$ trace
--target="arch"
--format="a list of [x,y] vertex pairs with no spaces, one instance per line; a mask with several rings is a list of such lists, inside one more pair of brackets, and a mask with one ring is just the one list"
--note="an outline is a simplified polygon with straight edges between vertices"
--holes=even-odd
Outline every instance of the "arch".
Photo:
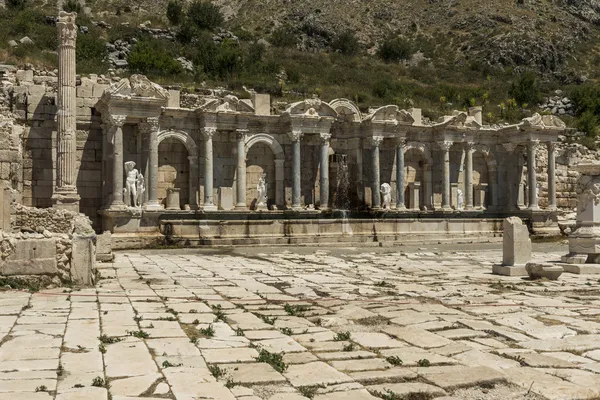
[[338,114],[341,119],[348,121],[361,122],[362,120],[362,115],[358,107],[354,103],[347,99],[342,98],[338,99],[332,100],[329,104]]
[[414,149],[421,152],[423,155],[427,164],[432,165],[433,161],[430,149],[429,148],[425,143],[417,142],[408,142],[404,147],[405,154],[408,150]]
[[495,169],[497,165],[497,162],[493,153],[487,145],[479,144],[474,147],[475,152],[481,152],[483,155],[485,160],[488,165],[488,168],[493,169]]
[[275,159],[284,159],[285,157],[283,149],[277,140],[272,136],[264,133],[261,133],[250,136],[246,141],[246,154],[252,146],[258,143],[263,143],[269,146],[275,156]]
[[183,131],[176,130],[167,130],[159,132],[158,137],[158,145],[164,140],[168,138],[173,138],[177,139],[183,143],[188,151],[190,157],[198,157],[198,150],[195,142],[191,136],[187,133]]
[[275,206],[284,208],[285,203],[284,169],[285,155],[282,147],[279,143],[273,136],[264,133],[260,133],[251,136],[246,140],[245,153],[248,154],[250,149],[253,145],[261,143],[266,145],[270,148],[274,155],[275,173]]

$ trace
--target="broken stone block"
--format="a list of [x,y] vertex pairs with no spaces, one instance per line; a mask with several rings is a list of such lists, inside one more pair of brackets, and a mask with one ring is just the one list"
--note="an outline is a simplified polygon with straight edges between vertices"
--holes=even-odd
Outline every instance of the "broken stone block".
[[521,219],[517,217],[509,217],[504,220],[503,225],[503,266],[509,266],[522,265],[527,263],[531,258],[531,241],[529,237],[528,227],[523,224]]
[[531,279],[539,279],[546,278],[550,280],[557,280],[564,271],[563,267],[550,264],[542,263],[527,263],[525,268],[527,272]]

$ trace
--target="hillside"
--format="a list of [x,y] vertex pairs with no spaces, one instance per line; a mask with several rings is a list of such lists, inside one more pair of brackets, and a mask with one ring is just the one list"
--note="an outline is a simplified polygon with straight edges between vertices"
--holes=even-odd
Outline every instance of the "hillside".
[[[406,2],[377,0],[213,0],[223,19],[203,26],[205,16],[200,16],[200,26],[189,23],[189,2],[182,3],[181,21],[169,21],[166,13],[169,0],[92,0],[82,1],[68,0],[62,6],[80,12],[79,22],[89,33],[79,35],[78,60],[80,73],[107,73],[112,67],[118,75],[140,71],[165,84],[176,84],[191,88],[222,85],[244,97],[244,87],[266,92],[286,102],[298,97],[317,95],[327,100],[336,97],[352,98],[363,108],[388,103],[420,107],[432,118],[451,109],[477,104],[485,106],[485,117],[488,122],[510,121],[527,115],[558,88],[574,99],[573,113],[579,118],[588,110],[600,116],[600,106],[596,107],[596,82],[600,65],[600,0],[506,0],[484,1],[462,0],[414,0]],[[30,62],[52,68],[54,64],[52,26],[45,17],[56,14],[56,3],[36,0],[5,0],[9,4],[16,4],[0,17],[0,56],[14,63]],[[8,40],[18,41],[28,35],[35,44],[10,46]],[[580,118],[570,122],[581,128]]]

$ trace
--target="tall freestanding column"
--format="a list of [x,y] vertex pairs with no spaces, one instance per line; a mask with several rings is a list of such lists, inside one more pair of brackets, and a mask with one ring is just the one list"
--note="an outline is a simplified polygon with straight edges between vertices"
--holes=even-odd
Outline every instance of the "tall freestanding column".
[[529,200],[528,209],[533,210],[539,210],[538,201],[536,166],[536,152],[539,145],[539,141],[535,140],[528,141],[528,174],[529,196]]
[[303,133],[297,129],[289,133],[289,136],[292,142],[292,209],[297,210],[301,209],[301,140]]
[[117,209],[126,207],[123,201],[123,166],[124,168],[123,159],[123,132],[122,130],[126,117],[118,115],[120,116],[112,116],[111,121],[111,129],[113,132],[112,136],[113,148],[113,165],[112,172],[113,170],[112,189],[112,201],[110,207],[112,209]]
[[55,207],[68,209],[79,212],[79,197],[76,186],[76,152],[77,148],[76,133],[76,65],[75,50],[77,33],[76,18],[76,13],[68,13],[60,11],[57,23],[59,38],[58,54],[59,68],[57,102],[57,152],[56,185],[53,201]]
[[383,140],[383,136],[373,136],[371,142],[372,158],[371,156],[372,164],[372,209],[381,209],[380,181],[380,146]]
[[[140,124],[140,129],[142,130],[142,134],[147,136],[148,150],[148,172],[149,176],[147,178],[147,201],[144,207],[147,210],[161,210],[162,208],[158,201],[158,150],[159,144],[158,140],[159,122],[159,118],[157,117],[146,118],[146,121]],[[121,169],[123,163],[121,161]]]
[[[205,147],[204,152],[204,204],[203,209],[207,211],[216,211],[218,207],[214,204],[213,171],[213,137],[216,132],[216,128],[203,128],[202,133],[204,137],[204,143]],[[245,175],[245,153],[244,155],[243,165],[244,167],[244,177]],[[239,174],[238,176],[238,191],[239,189]],[[238,140],[238,153],[239,151],[239,138]],[[245,146],[245,140],[241,142]],[[245,181],[244,183],[244,195],[245,193]],[[238,154],[238,164],[239,162],[239,152]],[[242,173],[238,169],[238,174]],[[244,206],[245,204],[245,195],[244,197]],[[242,149],[244,152],[245,147]]]
[[405,173],[404,156],[405,146],[406,142],[405,139],[399,139],[396,146],[396,208],[399,210],[405,210]]
[[439,147],[443,152],[443,181],[442,204],[442,210],[451,210],[450,199],[450,155],[449,151],[454,142],[449,141],[443,141],[438,143]]
[[556,178],[555,174],[556,154],[556,144],[553,142],[547,142],[548,160],[548,209],[553,210],[557,209],[556,200]]
[[331,135],[327,133],[320,135],[321,142],[320,155],[320,209],[325,210],[329,208],[329,143]]
[[[245,141],[248,130],[246,129],[236,129],[237,141],[237,174],[236,203],[235,210],[247,210],[246,199],[246,164]],[[205,197],[206,195],[206,187],[205,189]]]
[[465,144],[465,162],[466,166],[465,173],[465,210],[473,210],[473,161],[474,143],[469,142]]

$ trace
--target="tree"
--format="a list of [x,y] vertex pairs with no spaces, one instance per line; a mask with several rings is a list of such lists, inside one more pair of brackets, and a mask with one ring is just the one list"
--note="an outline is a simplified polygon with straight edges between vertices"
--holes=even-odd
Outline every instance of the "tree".
[[385,40],[380,46],[378,51],[378,55],[385,61],[390,62],[396,62],[409,59],[413,53],[412,45],[408,40],[400,37],[393,37]]
[[512,83],[509,93],[516,101],[519,106],[523,106],[525,104],[535,105],[539,103],[540,95],[539,85],[535,73],[528,71],[519,76],[516,82]]
[[347,30],[336,36],[332,43],[332,48],[337,51],[343,54],[348,55],[354,55],[359,52],[360,46],[359,41],[353,31]]
[[173,25],[179,25],[183,22],[184,16],[184,12],[182,3],[178,0],[170,0],[167,6],[166,15],[169,21]]
[[223,24],[224,18],[219,8],[213,4],[207,1],[195,0],[188,6],[187,16],[191,22],[193,22],[200,30],[212,30]]

